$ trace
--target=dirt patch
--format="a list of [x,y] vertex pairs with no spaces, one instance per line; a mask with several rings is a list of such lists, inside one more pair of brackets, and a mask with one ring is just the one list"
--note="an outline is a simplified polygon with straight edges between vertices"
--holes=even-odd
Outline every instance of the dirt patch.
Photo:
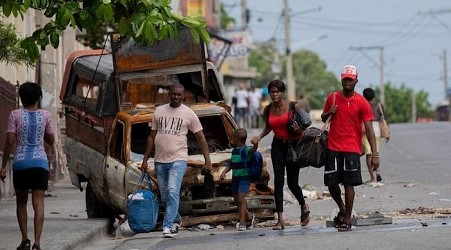
[[398,211],[386,212],[382,213],[383,215],[388,216],[395,218],[417,218],[430,217],[434,218],[441,217],[451,217],[451,208],[431,208],[420,207],[416,208],[407,208],[403,210]]

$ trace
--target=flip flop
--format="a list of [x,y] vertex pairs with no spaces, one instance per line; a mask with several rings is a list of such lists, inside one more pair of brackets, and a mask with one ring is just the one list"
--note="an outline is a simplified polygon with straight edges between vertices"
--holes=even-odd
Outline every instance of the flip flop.
[[338,231],[339,232],[343,232],[352,231],[352,230],[351,226],[352,227],[351,223],[348,224],[344,223],[342,224],[337,227],[336,227]]
[[17,250],[30,250],[31,246],[31,243],[29,239],[25,239],[27,240],[21,242],[21,243],[17,248]]
[[334,220],[334,227],[337,228],[341,225],[345,223],[343,221],[345,214],[344,212],[338,212],[338,214],[334,217],[333,222]]
[[380,174],[375,175],[378,177],[376,179],[377,181],[378,182],[382,181],[382,178]]
[[279,222],[274,226],[273,225],[272,230],[284,230],[284,224]]

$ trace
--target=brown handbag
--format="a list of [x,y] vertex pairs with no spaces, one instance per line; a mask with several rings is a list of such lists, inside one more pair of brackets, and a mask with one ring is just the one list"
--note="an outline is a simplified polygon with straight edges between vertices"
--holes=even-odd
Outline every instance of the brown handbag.
[[380,128],[381,138],[389,138],[390,136],[390,132],[387,121],[386,121],[385,117],[384,112],[380,103],[378,103],[378,107],[380,111],[381,115],[381,118],[379,122]]

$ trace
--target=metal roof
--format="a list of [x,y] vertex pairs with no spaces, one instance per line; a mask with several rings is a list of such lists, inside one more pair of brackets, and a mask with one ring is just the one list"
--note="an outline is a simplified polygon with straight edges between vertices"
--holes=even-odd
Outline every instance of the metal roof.
[[75,60],[73,64],[73,67],[77,73],[79,75],[87,79],[92,79],[93,81],[98,83],[108,81],[114,71],[112,54],[104,54],[102,55],[93,55],[80,57]]

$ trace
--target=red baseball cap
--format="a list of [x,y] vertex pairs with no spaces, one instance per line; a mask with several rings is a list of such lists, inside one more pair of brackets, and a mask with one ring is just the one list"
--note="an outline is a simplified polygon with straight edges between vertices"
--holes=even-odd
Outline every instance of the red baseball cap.
[[348,78],[350,78],[354,80],[357,79],[358,75],[356,67],[352,65],[346,65],[345,67],[344,65],[341,75],[341,79]]

